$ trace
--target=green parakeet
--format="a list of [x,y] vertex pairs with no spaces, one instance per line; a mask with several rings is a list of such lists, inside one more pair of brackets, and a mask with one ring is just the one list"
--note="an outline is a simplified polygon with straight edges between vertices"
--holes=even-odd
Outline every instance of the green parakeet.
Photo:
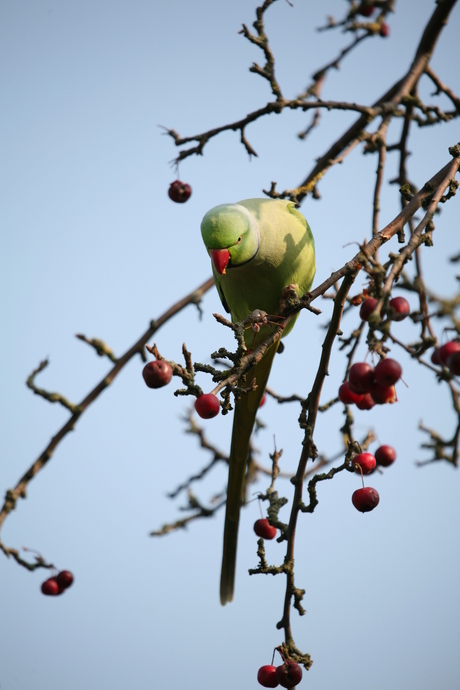
[[[202,237],[212,261],[214,278],[224,308],[230,313],[233,322],[243,320],[257,310],[263,310],[270,316],[280,312],[280,300],[284,288],[292,284],[299,297],[310,289],[315,273],[315,253],[313,236],[306,220],[291,201],[267,199],[247,199],[234,204],[223,204],[215,207],[206,213],[201,224]],[[235,407],[230,455],[220,592],[222,606],[233,600],[239,515],[244,496],[244,486],[250,439],[257,411],[265,389],[272,364],[279,342],[279,340],[246,375],[247,384],[256,378],[257,388],[241,396]],[[245,335],[246,345],[254,349],[269,335],[271,324],[261,326],[259,333],[249,328]],[[291,330],[294,324],[294,318],[285,329],[283,336]]]

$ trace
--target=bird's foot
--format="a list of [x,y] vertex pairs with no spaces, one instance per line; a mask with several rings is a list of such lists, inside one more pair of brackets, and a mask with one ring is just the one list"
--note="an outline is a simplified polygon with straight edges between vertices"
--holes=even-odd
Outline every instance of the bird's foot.
[[280,312],[283,312],[286,307],[289,300],[297,298],[297,292],[295,284],[290,284],[284,288],[283,288],[279,302],[280,306]]

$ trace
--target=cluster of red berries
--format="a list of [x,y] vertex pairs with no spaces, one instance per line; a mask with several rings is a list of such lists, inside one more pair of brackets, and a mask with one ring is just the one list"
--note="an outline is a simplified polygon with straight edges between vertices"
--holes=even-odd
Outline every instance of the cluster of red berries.
[[[351,366],[348,375],[348,379],[339,387],[338,398],[345,404],[355,404],[359,409],[368,410],[376,405],[396,402],[396,393],[395,384],[402,376],[402,366],[395,360],[388,357],[379,361],[375,368],[365,362],[358,362]],[[374,471],[377,465],[387,467],[393,463],[396,458],[395,449],[388,445],[382,445],[375,451],[375,456],[368,452],[360,453],[353,458],[353,464],[356,470],[360,472],[362,476],[370,474]],[[365,487],[363,482],[363,487],[355,491],[352,495],[352,502],[356,509],[363,513],[371,511],[378,505],[380,499],[377,491],[371,487]],[[400,321],[410,314],[410,306],[407,300],[401,296],[390,299],[387,317],[395,321]],[[361,305],[360,310],[360,318],[367,322],[378,303],[377,298],[367,297]]]
[[177,203],[183,203],[187,201],[191,196],[192,190],[190,185],[179,180],[175,180],[175,181],[171,183],[168,191],[168,195],[171,200]]
[[44,595],[52,596],[56,596],[61,594],[72,585],[74,578],[72,573],[67,570],[63,570],[56,575],[44,581],[41,586],[41,590]]
[[396,401],[396,390],[394,384],[401,378],[402,372],[401,366],[395,359],[385,358],[380,361],[375,368],[365,362],[354,363],[349,370],[348,379],[340,386],[338,394],[340,401],[346,404],[355,404],[360,410],[369,410],[376,404],[392,403]]
[[[147,386],[154,389],[162,387],[166,385],[171,381],[173,374],[173,370],[170,364],[164,360],[157,359],[145,365],[142,372],[144,380]],[[200,417],[207,419],[216,416],[220,410],[220,403],[217,397],[213,393],[199,395],[195,402],[195,408]]]
[[[394,385],[400,378],[402,374],[402,368],[396,360],[389,358],[381,360],[374,369],[368,364],[364,362],[354,364],[350,369],[347,381],[343,383],[339,390],[339,399],[346,404],[356,404],[359,409],[369,410],[376,404],[392,403],[396,401],[396,391]],[[404,297],[395,297],[390,300],[387,315],[392,321],[401,321],[410,314],[410,304]],[[368,321],[370,316],[377,306],[379,299],[368,297],[362,302],[359,313],[362,320]]]
[[431,357],[431,360],[434,364],[439,365],[443,364],[456,376],[460,375],[460,342],[456,341],[450,341],[435,349]]
[[[353,458],[353,464],[356,470],[365,475],[371,474],[375,469],[377,465],[384,467],[390,466],[396,460],[396,451],[392,446],[386,445],[382,445],[376,450],[375,455],[368,452],[364,452],[357,455]],[[378,505],[380,498],[378,493],[373,487],[363,487],[352,493],[352,502],[356,509],[363,513],[372,511]]]
[[274,688],[280,685],[285,688],[292,688],[299,684],[302,678],[302,670],[299,664],[293,661],[288,660],[277,667],[270,665],[266,665],[261,667],[258,672],[257,677],[258,682],[264,687],[269,688]]
[[[389,302],[388,316],[395,321],[400,321],[410,314],[410,306],[408,301],[403,297],[400,296],[392,298]],[[360,316],[362,320],[368,321],[370,314],[374,311],[379,301],[375,298],[369,297],[362,302],[360,309]]]
[[[154,389],[162,387],[166,385],[171,381],[173,374],[173,370],[170,364],[164,360],[157,359],[145,365],[142,372],[144,380],[147,386]],[[200,417],[207,419],[216,416],[220,410],[220,403],[217,397],[213,393],[199,395],[195,402],[195,408]]]

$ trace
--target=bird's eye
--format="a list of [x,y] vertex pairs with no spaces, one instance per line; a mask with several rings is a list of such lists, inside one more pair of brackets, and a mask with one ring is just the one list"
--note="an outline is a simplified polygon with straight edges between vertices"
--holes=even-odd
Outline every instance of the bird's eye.
[[237,244],[241,243],[242,239],[242,235],[241,237],[240,235],[237,241]]

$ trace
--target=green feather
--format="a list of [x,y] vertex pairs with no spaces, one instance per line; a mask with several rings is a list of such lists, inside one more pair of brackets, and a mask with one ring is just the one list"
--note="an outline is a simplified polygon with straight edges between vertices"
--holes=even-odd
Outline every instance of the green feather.
[[272,364],[273,358],[278,348],[279,340],[266,354],[262,360],[247,373],[246,380],[250,383],[255,377],[258,388],[242,396],[236,403],[234,416],[231,448],[229,462],[229,472],[227,492],[227,506],[225,520],[220,592],[222,606],[233,600],[239,518],[241,505],[244,501],[245,478],[250,439],[257,411],[266,387]]
[[[280,312],[280,300],[283,289],[292,284],[299,297],[310,289],[315,273],[315,252],[313,236],[306,220],[291,201],[266,199],[247,199],[234,204],[222,204],[208,211],[201,224],[202,238],[208,250],[228,250],[229,263],[222,275],[213,267],[216,285],[224,308],[230,311],[233,323],[242,320],[257,309],[265,311],[270,316]],[[278,347],[277,343],[269,349],[262,360],[246,374],[246,380],[249,385],[255,377],[258,388],[244,395],[236,402],[235,408],[230,456],[221,583],[221,603],[225,604],[233,599],[239,515],[244,495],[244,486],[250,439],[257,411],[267,383],[274,356]],[[247,345],[255,349],[269,334],[272,327],[269,323],[262,327],[258,333],[249,328],[245,335]],[[289,333],[295,323],[294,318],[283,333],[283,337]]]

